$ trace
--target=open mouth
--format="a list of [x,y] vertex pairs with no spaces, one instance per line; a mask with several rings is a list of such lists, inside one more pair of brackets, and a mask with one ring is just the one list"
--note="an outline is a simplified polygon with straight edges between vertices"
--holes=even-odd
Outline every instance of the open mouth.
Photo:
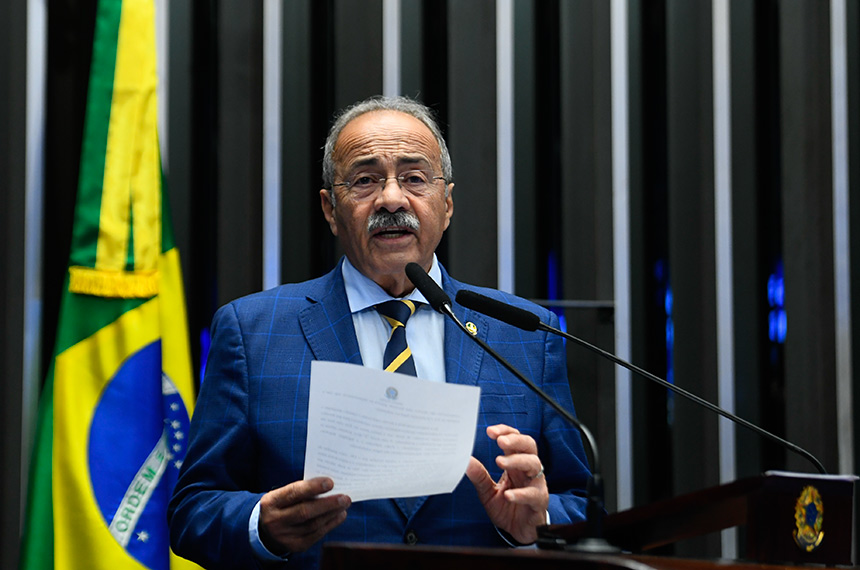
[[413,230],[409,228],[401,226],[389,227],[381,228],[373,232],[372,236],[385,239],[392,239],[405,236],[413,233]]

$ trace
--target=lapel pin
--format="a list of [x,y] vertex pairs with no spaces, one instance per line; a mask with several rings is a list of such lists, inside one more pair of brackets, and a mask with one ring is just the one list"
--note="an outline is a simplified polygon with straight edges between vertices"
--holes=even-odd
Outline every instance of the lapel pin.
[[472,322],[470,321],[464,324],[469,333],[476,337],[478,330],[478,329],[476,325]]

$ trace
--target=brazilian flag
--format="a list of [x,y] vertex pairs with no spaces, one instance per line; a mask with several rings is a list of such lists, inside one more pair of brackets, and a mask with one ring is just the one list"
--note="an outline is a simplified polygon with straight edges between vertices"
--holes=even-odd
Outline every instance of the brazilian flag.
[[40,405],[36,447],[31,468],[28,510],[21,559],[22,569],[159,569],[196,567],[170,553],[166,517],[167,504],[185,454],[193,394],[186,316],[179,260],[171,229],[168,203],[163,184],[157,131],[156,64],[153,0],[100,0],[98,5],[69,268],[62,297],[56,345]]

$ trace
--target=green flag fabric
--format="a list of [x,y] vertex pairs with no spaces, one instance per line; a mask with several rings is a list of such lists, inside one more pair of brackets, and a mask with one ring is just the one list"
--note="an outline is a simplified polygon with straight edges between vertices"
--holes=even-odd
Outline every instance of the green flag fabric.
[[167,505],[184,456],[194,394],[180,264],[171,229],[168,203],[163,185],[157,130],[154,0],[99,0],[87,101],[80,174],[68,273],[62,297],[55,350],[40,404],[21,563],[24,570],[77,569],[99,570],[197,568],[170,552],[166,516]]

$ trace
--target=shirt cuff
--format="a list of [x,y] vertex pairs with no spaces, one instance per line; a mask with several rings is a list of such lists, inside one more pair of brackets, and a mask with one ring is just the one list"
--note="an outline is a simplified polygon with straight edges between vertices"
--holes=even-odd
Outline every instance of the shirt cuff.
[[[537,542],[531,544],[525,545],[517,541],[508,533],[500,528],[496,527],[496,529],[501,538],[511,547],[515,548],[526,549],[537,548]],[[546,514],[546,525],[550,525],[551,523],[549,511],[547,509]]]
[[251,547],[256,557],[262,561],[281,562],[288,560],[289,553],[282,556],[276,555],[269,551],[262,542],[259,533],[259,528],[260,502],[258,501],[251,514],[249,521],[249,538]]

